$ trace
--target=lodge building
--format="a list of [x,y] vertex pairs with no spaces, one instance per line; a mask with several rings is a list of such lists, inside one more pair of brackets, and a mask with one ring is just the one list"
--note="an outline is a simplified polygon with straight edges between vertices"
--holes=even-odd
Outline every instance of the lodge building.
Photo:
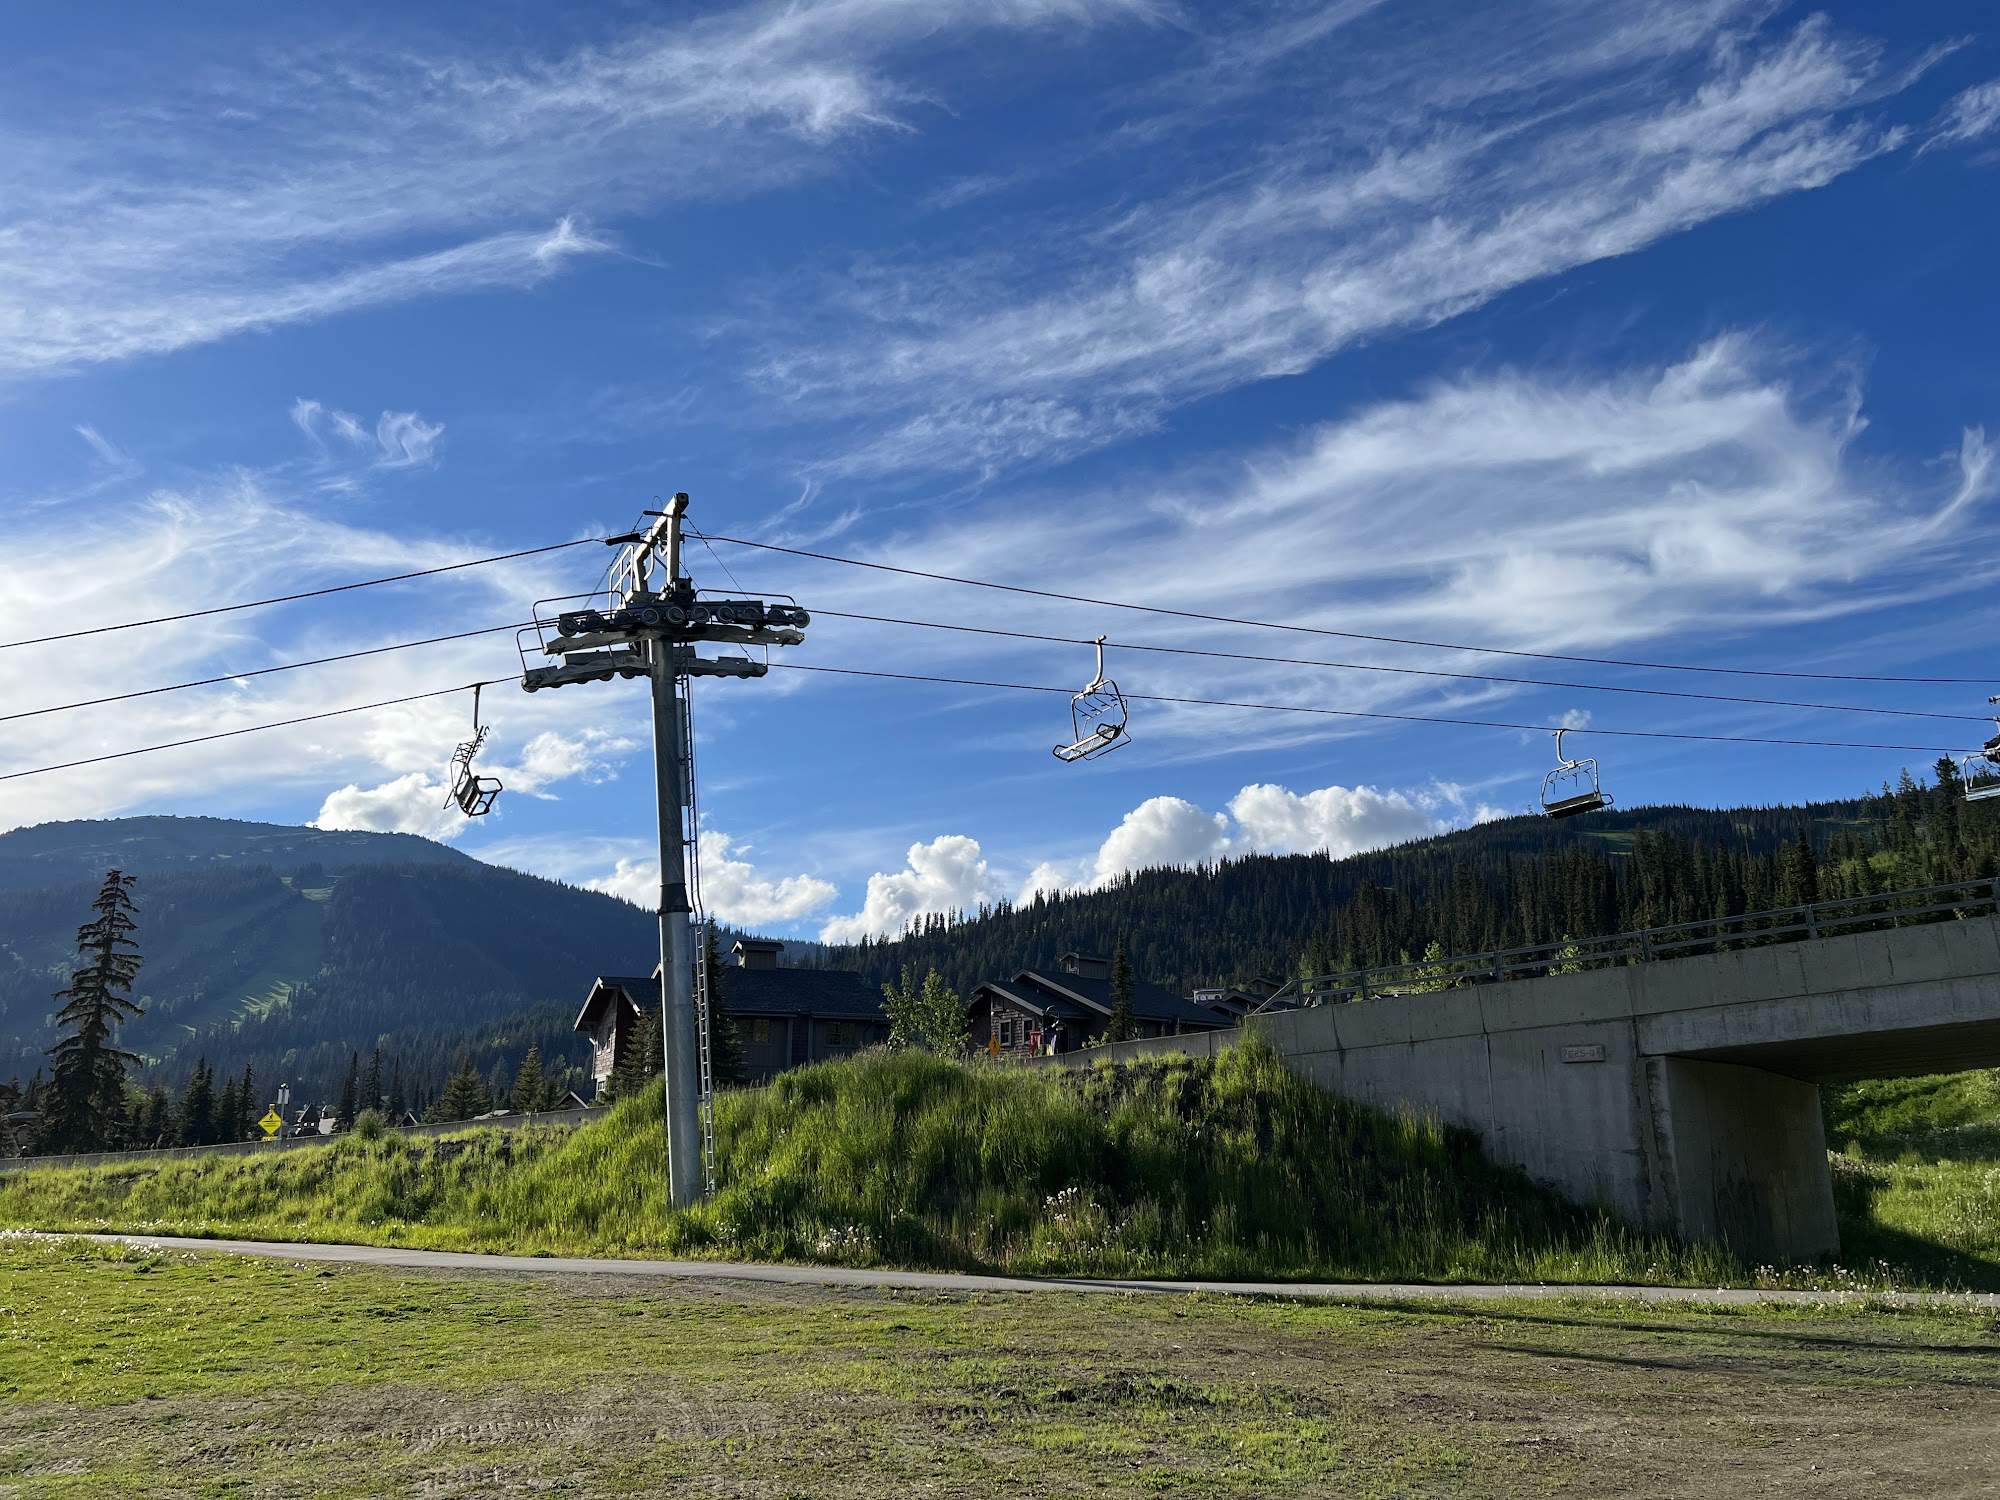
[[[1113,1007],[1109,958],[1072,952],[1062,955],[1054,970],[1024,969],[1008,980],[984,982],[975,988],[968,1003],[968,1018],[973,1046],[1002,1056],[1027,1057],[1052,1048],[1068,1051],[1105,1038]],[[1161,987],[1134,981],[1132,1001],[1136,1036],[1146,1037],[1222,1029],[1234,1025],[1242,1010],[1231,1010],[1224,997],[1238,992],[1215,991],[1216,1004],[1199,1004]]]
[[[785,944],[769,939],[742,939],[732,946],[733,963],[722,974],[722,1009],[734,1024],[749,1083],[761,1083],[788,1068],[852,1053],[886,1040],[889,1027],[878,990],[852,971],[779,967],[778,958]],[[592,1075],[600,1093],[637,1031],[642,1005],[657,1010],[661,1003],[657,970],[650,976],[597,976],[572,1029],[592,1037]]]

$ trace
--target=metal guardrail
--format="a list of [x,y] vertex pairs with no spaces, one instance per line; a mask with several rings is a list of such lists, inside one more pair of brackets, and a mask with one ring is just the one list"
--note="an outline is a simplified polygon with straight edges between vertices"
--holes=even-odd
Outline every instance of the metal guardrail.
[[2000,876],[1636,930],[1618,934],[1410,962],[1295,979],[1258,1006],[1254,1012],[1428,993],[1463,987],[1805,940],[1840,934],[2000,913]]

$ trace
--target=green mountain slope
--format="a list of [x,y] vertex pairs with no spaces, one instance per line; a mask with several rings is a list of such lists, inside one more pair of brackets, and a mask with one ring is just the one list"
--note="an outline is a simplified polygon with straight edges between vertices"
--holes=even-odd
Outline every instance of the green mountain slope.
[[902,967],[935,968],[963,994],[980,981],[1052,961],[1070,947],[1107,954],[1123,940],[1142,980],[1173,986],[1397,962],[1436,943],[1444,953],[1467,953],[1764,909],[1807,900],[2000,873],[2000,815],[1993,803],[1963,804],[1954,788],[1906,780],[1872,797],[1794,807],[1735,808],[1645,807],[1556,822],[1536,817],[1512,818],[1351,857],[1252,856],[1197,870],[1157,869],[1126,876],[1105,888],[1002,904],[973,916],[928,918],[897,939],[824,949],[811,960],[889,981]]
[[334,831],[203,817],[146,816],[106,820],[55,822],[16,829],[0,835],[0,890],[31,889],[99,879],[110,867],[142,875],[209,872],[265,866],[287,870],[314,865],[333,873],[357,864],[408,863],[472,865],[478,862],[457,850],[408,834]]
[[123,1041],[151,1062],[150,1074],[173,1087],[203,1055],[221,1075],[250,1064],[266,1082],[292,1081],[302,1099],[332,1096],[352,1055],[382,1048],[386,1070],[400,1063],[412,1101],[432,1092],[468,1053],[483,1069],[537,1044],[552,1063],[580,1060],[583,1049],[567,1028],[593,974],[651,968],[656,931],[650,915],[613,898],[482,864],[454,850],[405,835],[335,833],[211,819],[143,818],[43,826],[0,836],[0,1078],[30,1076],[44,1061],[52,993],[68,977],[75,930],[106,867],[137,871],[144,970],[136,991],[147,1013],[128,1027]]
[[[332,1097],[353,1055],[382,1050],[385,1079],[400,1066],[407,1103],[434,1092],[465,1056],[483,1073],[509,1074],[529,1044],[551,1061],[580,1062],[584,1051],[567,1026],[594,974],[650,970],[656,941],[651,915],[610,897],[491,867],[421,839],[197,819],[145,818],[42,826],[0,836],[0,1081],[41,1066],[52,992],[66,977],[74,931],[110,858],[139,873],[146,1014],[126,1035],[170,1088],[204,1055],[222,1077],[250,1063],[264,1082],[291,1081],[302,1097]],[[1076,948],[1105,952],[1124,940],[1140,978],[1171,987],[1419,958],[1432,943],[1447,953],[1549,941],[2000,872],[2000,808],[1960,802],[1946,765],[1936,786],[1910,779],[1878,795],[1801,807],[1625,809],[1562,823],[1517,817],[1348,858],[1253,856],[1206,869],[1142,871],[1110,886],[922,924],[897,940],[813,951],[808,960],[889,980],[905,965],[938,969],[959,992]]]

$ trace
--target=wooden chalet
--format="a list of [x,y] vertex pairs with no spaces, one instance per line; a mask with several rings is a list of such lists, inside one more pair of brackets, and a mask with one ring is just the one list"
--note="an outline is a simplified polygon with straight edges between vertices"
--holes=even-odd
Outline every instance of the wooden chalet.
[[[742,939],[731,948],[735,962],[724,969],[721,1006],[734,1025],[749,1082],[760,1083],[788,1068],[852,1053],[885,1040],[889,1030],[879,992],[854,971],[782,968],[777,961],[785,944],[767,939]],[[573,1028],[592,1037],[592,1074],[600,1093],[637,1032],[641,1004],[656,1008],[661,1004],[657,971],[646,977],[601,976],[596,979]]]
[[[975,988],[968,1003],[968,1019],[974,1048],[997,1049],[1001,1056],[1030,1056],[1055,1046],[1067,1051],[1104,1038],[1112,1011],[1109,958],[1072,952],[1062,955],[1055,970],[1022,970],[1009,980],[984,982]],[[1145,1037],[1223,1029],[1236,1024],[1236,1014],[1196,1003],[1163,988],[1134,981],[1132,1002],[1136,1036]]]

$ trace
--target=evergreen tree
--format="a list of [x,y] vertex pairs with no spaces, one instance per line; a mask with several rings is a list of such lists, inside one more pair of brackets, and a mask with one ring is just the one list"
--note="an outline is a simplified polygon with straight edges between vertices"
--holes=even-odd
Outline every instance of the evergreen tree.
[[718,1087],[738,1086],[748,1080],[736,1027],[726,1005],[727,971],[715,925],[707,922],[702,957],[706,972],[709,1021],[709,1045],[712,1082]]
[[246,1063],[239,1087],[239,1115],[235,1123],[234,1140],[252,1140],[262,1133],[258,1123],[265,1111],[257,1097],[254,1071],[251,1065]]
[[609,1099],[620,1100],[635,1096],[664,1072],[663,1044],[661,1020],[656,1007],[642,1007],[640,1018],[608,1081]]
[[511,1092],[512,1109],[525,1113],[532,1113],[547,1109],[555,1089],[544,1077],[538,1048],[531,1046],[525,1055],[515,1076]]
[[345,1126],[350,1127],[357,1115],[360,1092],[360,1061],[357,1052],[351,1052],[349,1065],[339,1097],[337,1108],[338,1119]]
[[215,1123],[211,1139],[218,1142],[228,1142],[240,1139],[241,1102],[239,1081],[233,1076],[225,1080],[215,1106]]
[[1800,906],[1813,904],[1821,899],[1818,862],[1809,831],[1801,829],[1796,840],[1786,845],[1783,852],[1783,865],[1780,881],[1780,904],[1786,906]]
[[373,1051],[362,1072],[359,1093],[360,1108],[380,1110],[384,1103],[382,1060],[379,1045]]
[[405,1090],[401,1058],[399,1054],[392,1063],[388,1096],[388,1109],[392,1124],[401,1124],[404,1116],[409,1111],[410,1105]]
[[91,909],[98,914],[77,930],[76,946],[85,962],[72,972],[70,985],[55,996],[64,1002],[55,1017],[62,1034],[50,1049],[52,1072],[41,1101],[43,1142],[48,1149],[67,1151],[98,1150],[124,1133],[125,1066],[140,1059],[114,1045],[117,1032],[125,1020],[144,1013],[128,994],[143,962],[131,935],[136,931],[136,911],[128,890],[137,878],[109,870]]
[[467,1054],[458,1071],[451,1078],[426,1117],[436,1122],[464,1120],[486,1112],[492,1108],[491,1096],[486,1082],[472,1066],[471,1058]]
[[1134,977],[1124,941],[1121,937],[1114,951],[1110,974],[1111,1011],[1106,1030],[1106,1040],[1113,1042],[1124,1041],[1136,1035],[1137,1027],[1134,1005]]
[[184,1147],[211,1144],[215,1138],[215,1096],[212,1071],[204,1057],[199,1059],[185,1086],[178,1114],[178,1143]]
[[490,1108],[510,1111],[516,1107],[511,1100],[509,1070],[503,1057],[495,1057],[485,1077],[491,1103]]
[[171,1102],[163,1086],[156,1083],[147,1092],[133,1131],[134,1143],[142,1148],[151,1149],[170,1145],[173,1137],[173,1122]]

